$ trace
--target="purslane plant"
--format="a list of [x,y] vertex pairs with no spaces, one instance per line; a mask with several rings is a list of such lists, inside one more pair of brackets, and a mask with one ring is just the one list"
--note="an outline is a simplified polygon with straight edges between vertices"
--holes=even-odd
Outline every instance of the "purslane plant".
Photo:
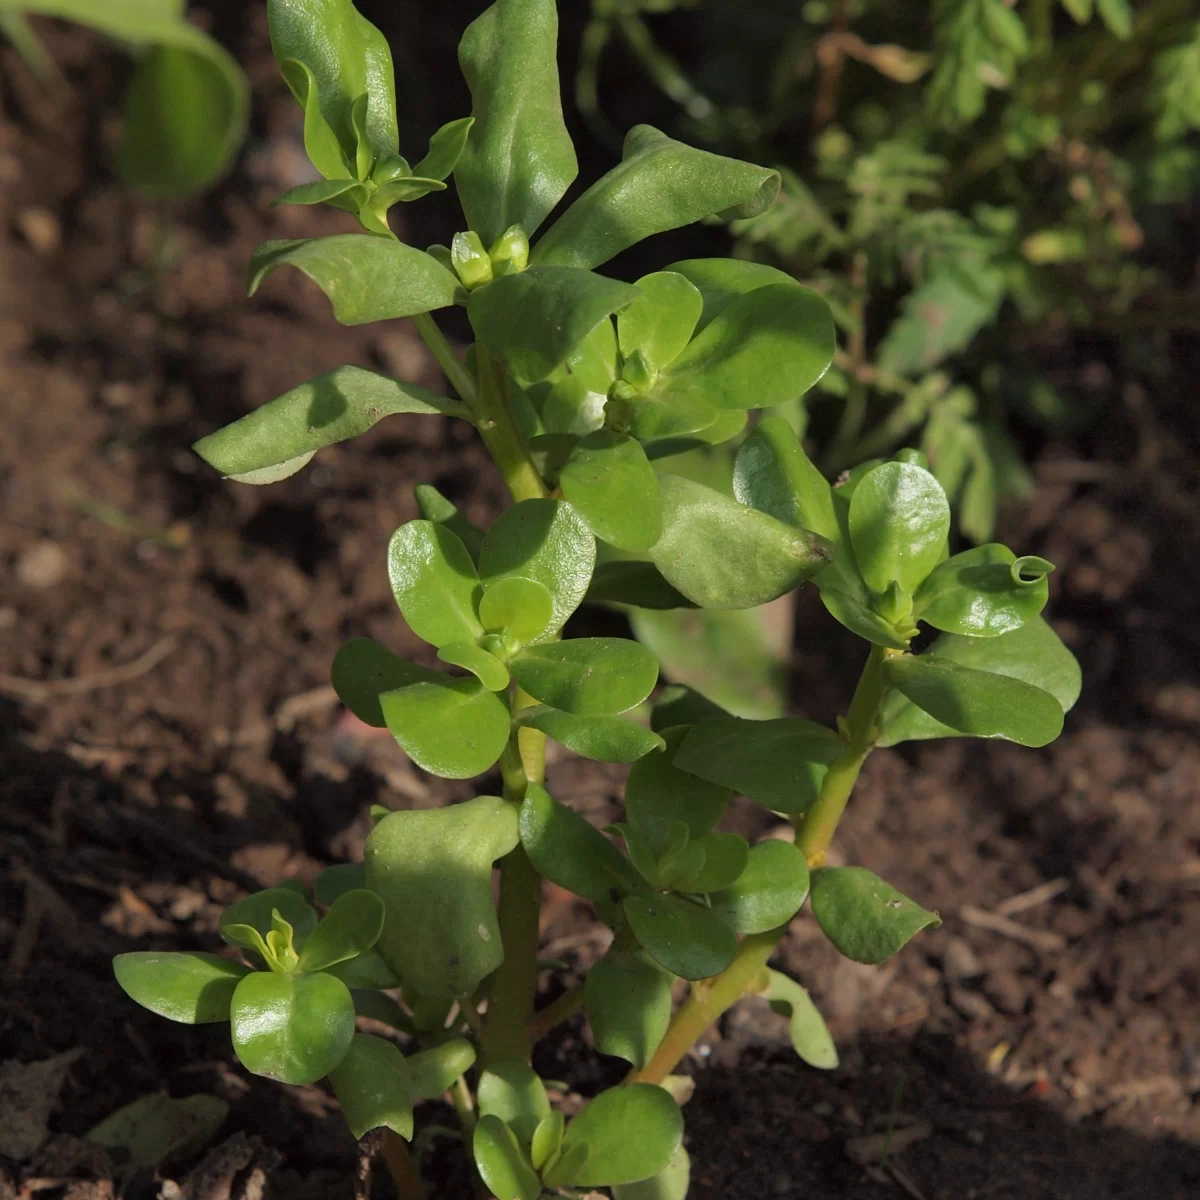
[[[354,1134],[390,1129],[388,1160],[403,1196],[425,1194],[402,1140],[412,1138],[414,1104],[450,1092],[479,1180],[499,1200],[609,1188],[617,1200],[684,1198],[690,1169],[669,1076],[698,1037],[735,1001],[757,995],[788,1015],[796,1052],[815,1068],[837,1065],[836,1049],[806,990],[766,964],[804,903],[838,951],[859,962],[879,964],[939,918],[859,866],[826,867],[825,852],[871,748],[939,736],[1001,737],[1035,747],[1053,740],[1080,688],[1076,662],[1042,618],[1050,564],[992,544],[949,556],[950,506],[917,452],[861,465],[831,487],[783,420],[764,415],[739,442],[732,497],[654,466],[682,449],[741,437],[750,412],[794,399],[818,379],[833,357],[833,323],[822,299],[771,267],[717,258],[674,263],[629,285],[594,270],[645,237],[716,214],[762,212],[779,188],[774,172],[691,149],[645,126],[630,132],[622,160],[534,239],[577,171],[558,96],[554,0],[499,0],[467,28],[459,51],[473,113],[442,128],[415,169],[400,155],[390,57],[384,38],[344,0],[270,0],[271,43],[303,112],[306,148],[324,180],[290,192],[284,202],[333,204],[355,215],[366,232],[265,244],[251,262],[250,291],[280,265],[296,266],[325,292],[343,323],[412,317],[458,397],[450,398],[349,365],[302,384],[195,446],[208,462],[231,479],[266,484],[300,470],[317,451],[400,411],[453,416],[476,426],[514,501],[485,532],[429,485],[416,488],[422,518],[402,525],[388,545],[387,571],[402,616],[448,670],[417,666],[364,637],[342,646],[331,681],[350,712],[389,732],[416,765],[444,779],[498,775],[499,792],[429,811],[378,811],[363,863],[329,867],[313,888],[279,887],[246,897],[223,913],[220,935],[241,954],[130,953],[115,960],[119,984],[143,1006],[182,1023],[230,1021],[235,1054],[249,1071],[298,1085],[328,1078]],[[813,582],[830,614],[870,645],[852,704],[834,729],[800,718],[744,721],[682,687],[658,694],[648,727],[631,715],[655,692],[659,666],[638,642],[612,637],[563,638],[564,623],[583,602],[734,610],[761,604]],[[591,901],[614,940],[582,984],[537,1011],[538,915],[543,878]],[[599,1051],[628,1061],[631,1073],[566,1122],[529,1063],[533,1042],[582,1007]],[[602,833],[545,789],[545,738],[585,757],[630,765],[622,821]],[[441,190],[452,176],[468,227],[449,246],[420,250],[397,240],[386,223],[389,205]],[[796,840],[749,841],[718,827],[737,794],[793,822]],[[464,305],[476,341],[460,361],[430,313]],[[355,1032],[359,1014],[389,1024],[395,1038]],[[922,624],[939,632],[926,652],[911,651]],[[673,1013],[676,980],[692,985]]]

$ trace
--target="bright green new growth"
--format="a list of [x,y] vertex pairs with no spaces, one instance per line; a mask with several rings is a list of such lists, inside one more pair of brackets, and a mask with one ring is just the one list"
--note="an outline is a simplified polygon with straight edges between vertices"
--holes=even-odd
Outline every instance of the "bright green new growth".
[[[721,259],[680,262],[628,284],[593,270],[643,237],[715,214],[763,212],[779,187],[773,171],[692,150],[642,125],[629,134],[622,161],[537,236],[576,173],[554,69],[557,18],[552,0],[499,0],[468,29],[460,52],[474,111],[442,129],[415,170],[400,159],[390,55],[380,35],[344,0],[270,0],[272,42],[304,115],[306,148],[326,181],[288,194],[288,202],[325,202],[353,213],[367,232],[265,245],[251,263],[250,290],[281,265],[293,265],[325,291],[343,323],[412,316],[458,397],[448,398],[348,365],[304,383],[196,445],[213,467],[240,482],[267,483],[301,469],[317,451],[398,412],[455,416],[477,427],[515,501],[485,532],[427,484],[416,488],[419,516],[397,529],[385,553],[389,581],[403,620],[443,667],[413,664],[365,637],[347,641],[332,664],[332,684],[350,712],[391,734],[418,767],[446,779],[486,777],[474,798],[446,808],[379,813],[361,864],[331,866],[308,892],[288,886],[254,894],[226,909],[219,931],[242,959],[200,954],[123,954],[114,964],[120,986],[145,1007],[184,1024],[229,1020],[235,1052],[247,1070],[301,1085],[328,1076],[356,1137],[379,1126],[411,1139],[414,1105],[452,1089],[478,1175],[496,1197],[536,1200],[548,1190],[610,1188],[616,1200],[683,1200],[690,1175],[678,1104],[660,1085],[704,1028],[743,995],[763,997],[786,1016],[799,1057],[819,1069],[837,1065],[837,1051],[806,989],[765,966],[776,943],[810,897],[817,924],[843,955],[880,963],[938,917],[860,867],[824,867],[824,855],[866,755],[875,745],[954,734],[1046,744],[1079,692],[1077,665],[1041,617],[1051,565],[992,544],[950,556],[950,506],[918,454],[865,464],[831,487],[785,421],[766,415],[743,437],[748,412],[793,400],[819,379],[833,357],[833,327],[825,301],[773,268]],[[834,730],[798,717],[746,721],[695,692],[669,688],[643,721],[660,669],[647,646],[620,637],[564,637],[565,623],[587,598],[615,605],[743,611],[812,582],[833,617],[870,645],[851,709]],[[544,878],[588,900],[613,931],[613,945],[574,992],[535,1015],[539,889]],[[601,1052],[629,1062],[631,1076],[566,1122],[528,1062],[534,1040],[582,1004]],[[545,738],[598,761],[630,763],[623,820],[602,832],[544,788]],[[389,204],[439,190],[452,175],[469,229],[427,252],[398,242],[385,221]],[[731,490],[707,485],[655,465],[685,449],[739,439]],[[736,794],[794,823],[796,844],[716,831]],[[477,339],[464,362],[447,343],[430,312],[461,305]],[[393,1038],[356,1033],[356,1015],[390,1024]],[[922,623],[942,632],[929,652],[910,651]],[[676,978],[705,982],[672,1014]]]

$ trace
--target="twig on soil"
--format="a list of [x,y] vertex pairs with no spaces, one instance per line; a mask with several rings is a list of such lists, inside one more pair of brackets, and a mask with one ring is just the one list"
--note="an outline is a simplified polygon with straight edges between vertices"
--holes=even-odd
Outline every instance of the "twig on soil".
[[38,888],[32,884],[26,875],[25,886],[25,899],[21,922],[13,941],[8,960],[8,970],[12,979],[20,976],[28,966],[37,943],[43,918],[46,914],[46,906],[45,899]]
[[972,905],[964,905],[959,911],[960,918],[969,925],[982,928],[1048,953],[1059,952],[1066,948],[1067,940],[1056,932],[1030,929],[998,913],[986,911]]
[[1011,916],[1046,903],[1055,898],[1069,888],[1069,881],[1063,876],[1023,892],[1015,895],[995,906],[994,912],[1002,916]]
[[133,680],[150,671],[175,649],[176,639],[168,635],[156,643],[142,655],[128,663],[74,678],[45,681],[33,680],[18,676],[0,673],[0,691],[37,702],[48,700],[58,696],[71,695],[119,685]]
[[881,1160],[885,1154],[891,1155],[900,1153],[907,1147],[932,1135],[934,1127],[928,1122],[922,1121],[910,1125],[849,1139],[844,1146],[848,1157],[861,1165],[882,1165]]
[[386,1130],[381,1150],[381,1155],[388,1168],[401,1200],[426,1200],[426,1194],[422,1183],[406,1144],[401,1138],[390,1130]]

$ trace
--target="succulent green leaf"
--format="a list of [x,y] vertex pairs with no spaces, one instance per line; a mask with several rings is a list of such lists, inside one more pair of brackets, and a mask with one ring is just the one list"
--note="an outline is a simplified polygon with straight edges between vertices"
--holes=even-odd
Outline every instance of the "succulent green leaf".
[[[699,877],[705,866],[705,853],[702,847],[691,841],[690,834],[686,822],[676,820],[672,824],[667,846],[658,860],[655,872],[651,872],[647,877],[658,886],[665,889],[683,892],[700,891],[692,886],[692,881]],[[633,835],[633,830],[628,830],[629,835]]]
[[542,1194],[542,1186],[525,1152],[521,1147],[513,1131],[497,1116],[489,1114],[481,1117],[475,1127],[472,1146],[476,1166],[491,1195],[508,1200],[537,1200]]
[[734,932],[717,913],[674,894],[654,894],[638,893],[625,898],[622,906],[631,930],[644,950],[671,973],[693,980],[716,976],[732,962],[738,944]]
[[[396,973],[375,949],[369,949],[353,958],[337,963],[326,968],[327,972],[345,983],[352,991],[367,989],[385,989],[399,987],[401,982]],[[355,1009],[361,1011],[358,1002]]]
[[617,336],[621,352],[626,358],[640,350],[650,370],[657,372],[670,364],[683,352],[691,338],[703,307],[703,300],[697,288],[684,277],[674,272],[665,271],[643,276],[635,285],[641,294],[633,303],[619,313],[617,319]]
[[721,707],[690,686],[678,684],[671,684],[663,689],[655,700],[650,719],[652,730],[661,731],[678,726],[689,726],[707,718],[729,715]]
[[727,715],[699,721],[691,730],[676,755],[676,765],[683,770],[744,795],[771,810],[792,815],[805,812],[815,800],[828,766],[844,748],[838,736],[829,728],[801,718],[779,718],[767,721],[751,721]]
[[703,868],[685,885],[681,886],[680,890],[703,894],[717,892],[731,887],[743,874],[748,864],[750,848],[745,839],[738,834],[726,833],[713,833],[692,841],[688,847],[703,852]]
[[327,180],[349,181],[354,186],[356,181],[349,178],[352,174],[347,155],[338,137],[325,118],[321,110],[319,87],[314,73],[305,63],[297,59],[283,59],[278,62],[281,74],[304,113],[303,135],[306,154],[317,169]]
[[314,884],[314,896],[318,903],[330,907],[344,894],[349,891],[366,887],[365,866],[361,863],[341,863],[325,868],[317,877]]
[[251,256],[248,279],[248,293],[253,296],[266,276],[282,265],[292,265],[312,280],[329,298],[337,321],[350,326],[416,314],[453,305],[460,286],[456,277],[428,254],[399,242],[364,233],[337,235],[315,239],[289,239],[262,243]]
[[541,638],[547,638],[558,632],[585,596],[595,562],[596,548],[594,536],[576,511],[566,502],[548,499],[532,499],[519,502],[504,512],[488,531],[480,552],[479,571],[486,589],[497,579],[515,576],[540,582],[551,594],[553,601],[552,619]]
[[520,839],[530,860],[538,873],[567,890],[598,903],[611,903],[641,884],[638,874],[631,864],[601,832],[572,810],[557,802],[538,784],[529,784],[520,814]]
[[353,199],[349,201],[357,209],[357,201],[366,198],[367,191],[357,180],[346,178],[324,179],[303,184],[290,189],[271,202],[271,208],[283,205],[298,205],[305,206],[331,202],[350,193],[354,193]]
[[612,1189],[613,1200],[686,1200],[690,1183],[690,1160],[687,1150],[681,1145],[667,1166],[650,1178],[625,1185],[617,1186]]
[[249,968],[228,958],[199,952],[162,953],[158,952],[132,952],[116,956],[112,963],[118,984],[137,1003],[160,1016],[185,1024],[205,1024],[229,1020],[230,1004],[237,983],[249,972]]
[[841,954],[857,962],[874,965],[884,962],[898,951],[920,930],[938,925],[942,922],[938,914],[925,910],[863,867],[823,867],[812,872],[812,912],[823,932]]
[[412,1139],[414,1094],[412,1090],[408,1065],[401,1051],[389,1041],[375,1036],[356,1034],[345,1057],[329,1074],[334,1091],[353,1136],[359,1140],[370,1130],[384,1126],[408,1141]]
[[662,1040],[670,1021],[672,1005],[671,993],[672,977],[645,954],[634,950],[611,950],[590,968],[585,979],[585,1007],[597,1048],[601,1053],[623,1058],[639,1070],[646,1065]]
[[439,673],[410,663],[368,638],[353,638],[339,648],[331,668],[331,683],[343,704],[363,722],[377,728],[385,728],[386,722],[380,702],[380,695],[420,682],[438,684],[445,678]]
[[336,900],[305,942],[300,954],[299,968],[306,971],[318,971],[356,957],[371,949],[378,940],[384,921],[384,906],[378,896],[363,887],[345,892]]
[[354,1034],[355,1013],[352,998],[344,983],[325,973],[287,975],[271,972],[255,972],[244,977],[237,986],[231,1004],[231,1029],[234,1048],[240,1062],[253,1073],[291,1084],[309,1084],[330,1073],[346,1056]]
[[457,1078],[467,1072],[474,1065],[476,1053],[470,1042],[460,1038],[431,1047],[412,1056],[407,1060],[413,1094],[420,1099],[435,1100],[441,1097],[454,1083]]
[[767,974],[769,982],[764,997],[775,1011],[789,1017],[789,1029],[792,1046],[802,1061],[815,1068],[825,1070],[837,1069],[839,1058],[836,1047],[823,1018],[805,988],[782,973],[768,969]]
[[501,692],[509,686],[510,675],[506,666],[500,659],[472,641],[463,640],[445,644],[438,649],[437,657],[441,661],[461,667],[470,672],[491,692]]
[[416,520],[401,526],[391,538],[387,554],[389,578],[396,601],[410,627],[417,636],[437,647],[462,640],[473,641],[484,633],[476,613],[482,589],[474,563],[462,542],[444,526],[432,521]]
[[478,340],[506,363],[515,380],[524,387],[548,378],[604,320],[637,298],[637,288],[581,269],[556,266],[537,266],[517,274],[501,277],[470,292],[467,313]]
[[411,759],[426,771],[443,778],[464,779],[481,774],[493,766],[503,752],[510,732],[511,718],[508,704],[476,679],[440,677],[436,682],[419,682],[381,694],[378,699],[387,727]]
[[422,518],[442,524],[462,541],[473,561],[477,563],[484,536],[483,531],[467,519],[451,501],[430,484],[417,484],[414,489],[414,495]]
[[519,1141],[526,1145],[531,1143],[537,1127],[550,1112],[550,1103],[542,1080],[527,1062],[521,1059],[508,1059],[490,1063],[480,1075],[477,1088],[477,1101],[480,1114],[498,1116],[516,1135]]
[[919,656],[902,655],[887,659],[883,665],[884,680],[924,712],[951,729],[971,736],[1004,738],[1026,746],[1040,747],[1054,740],[1062,732],[1064,712],[1054,695],[1015,677],[965,666],[931,653]]
[[648,395],[632,397],[623,401],[619,418],[613,420],[613,405],[608,406],[609,423],[634,437],[654,451],[657,458],[667,456],[658,452],[660,446],[690,442],[703,443],[707,438],[707,431],[717,423],[719,414],[710,402],[694,394],[676,394],[665,400]]
[[531,1145],[531,1159],[534,1169],[540,1172],[559,1151],[565,1127],[565,1119],[560,1111],[553,1110],[540,1122],[534,1133]]
[[559,476],[559,486],[566,500],[572,503],[597,537],[619,548],[632,551],[648,549],[659,539],[662,530],[657,477],[644,451],[636,439],[599,430],[580,439]]
[[[824,575],[817,580],[822,603],[835,620],[859,636],[877,645],[896,650],[908,650],[909,642],[896,627],[869,607],[857,596],[838,587],[840,577],[830,572],[830,582],[826,584]],[[842,547],[838,547],[834,555],[841,555]]]
[[603,762],[630,763],[657,749],[662,749],[665,744],[660,736],[635,721],[619,717],[578,716],[543,705],[538,705],[521,711],[517,716],[517,724],[534,728],[583,757]]
[[789,922],[799,910],[808,894],[810,880],[806,857],[791,843],[771,838],[751,848],[746,868],[736,882],[723,891],[713,893],[709,898],[712,913],[738,933],[753,934],[777,928]]
[[950,510],[943,488],[929,471],[910,463],[886,462],[873,468],[856,482],[849,504],[849,530],[858,567],[867,586],[882,594],[893,580],[912,594],[942,559],[950,526]]
[[504,633],[520,645],[530,642],[546,631],[554,616],[553,597],[545,585],[531,579],[511,575],[489,583],[479,603],[478,614],[484,629],[489,632]]
[[737,451],[734,472],[734,495],[739,502],[757,509],[787,524],[810,530],[836,542],[840,532],[834,509],[831,487],[805,453],[798,438],[786,421],[776,416],[765,416],[749,434]]
[[455,182],[468,224],[489,245],[512,225],[519,225],[530,238],[569,187],[578,170],[574,149],[563,119],[557,67],[557,12],[554,0],[498,0],[467,27],[459,47],[459,62],[471,93],[474,126],[455,171]]
[[[663,1089],[655,1085],[637,1083],[608,1089],[593,1099],[585,1110],[567,1126],[559,1158],[543,1175],[547,1187],[591,1187],[623,1185],[651,1177],[669,1165],[682,1144],[683,1118],[676,1101]],[[586,1146],[586,1157],[572,1161],[575,1146]]]
[[[668,583],[652,562],[634,557],[616,557],[627,552],[611,551],[606,545],[597,548],[605,555],[604,560],[597,563],[586,597],[591,603],[624,606],[630,605],[653,611],[678,608],[693,609],[694,605]],[[641,632],[637,631],[638,640],[647,643]]]
[[[627,823],[618,822],[609,827],[607,831],[619,834],[624,840],[629,859],[643,879],[653,887],[661,889],[667,886],[660,878],[657,853],[647,838],[639,831]],[[686,826],[681,822],[672,822],[672,835],[680,825],[686,834]],[[662,853],[666,855],[671,847],[669,841]]]
[[136,1169],[152,1168],[199,1153],[210,1145],[229,1112],[229,1103],[217,1097],[200,1093],[175,1100],[161,1091],[142,1097],[117,1110],[87,1132],[86,1141],[123,1152],[125,1163]]
[[321,448],[360,435],[384,417],[400,413],[444,414],[466,417],[466,411],[460,404],[416,386],[405,384],[348,364],[305,382],[194,444],[194,451],[223,475],[238,477],[310,456]]
[[[361,988],[349,985],[357,1016],[368,1017],[409,1036],[417,1036],[417,1031],[412,1019],[406,1011],[389,996],[373,988]],[[353,967],[362,962],[366,955],[341,966]],[[345,982],[344,976],[335,968],[331,973]],[[398,986],[398,980],[395,980],[390,986]]]
[[317,925],[317,914],[302,894],[289,888],[277,887],[253,893],[229,906],[222,913],[218,922],[218,928],[227,944],[245,944],[231,936],[226,936],[226,930],[233,926],[244,925],[256,930],[263,938],[275,928],[274,915],[276,911],[291,926],[297,945],[301,944]]
[[669,583],[701,608],[730,609],[756,607],[797,587],[829,562],[833,547],[818,535],[788,526],[715,490],[679,476],[663,475],[659,480],[664,533],[648,554]]
[[703,308],[696,332],[702,331],[734,301],[747,293],[777,284],[788,284],[798,286],[794,278],[785,272],[765,264],[733,258],[687,259],[673,264],[664,269],[682,275],[701,291]]
[[748,217],[766,211],[778,193],[781,179],[778,172],[692,148],[647,125],[637,125],[626,135],[620,163],[584,192],[555,223],[534,248],[532,261],[591,269],[650,236],[693,223],[714,214]]
[[633,640],[616,638],[580,638],[562,642],[528,647],[509,662],[512,676],[529,695],[547,705],[577,715],[610,716],[625,712],[647,698],[657,681],[659,664],[650,651]]
[[917,590],[913,598],[914,617],[939,629],[956,634],[979,637],[995,637],[1011,632],[1040,614],[1048,599],[1048,565],[1042,560],[1018,560],[1011,550],[999,543],[975,547],[953,556],[937,566]]
[[455,998],[470,995],[504,958],[491,889],[492,863],[518,845],[517,808],[500,798],[484,796],[443,809],[394,812],[376,825],[368,839],[365,856],[369,887],[383,899],[387,915],[377,948],[408,987],[429,998]]
[[440,127],[431,137],[427,154],[413,167],[413,177],[443,181],[453,173],[466,145],[475,118],[467,117],[449,122]]

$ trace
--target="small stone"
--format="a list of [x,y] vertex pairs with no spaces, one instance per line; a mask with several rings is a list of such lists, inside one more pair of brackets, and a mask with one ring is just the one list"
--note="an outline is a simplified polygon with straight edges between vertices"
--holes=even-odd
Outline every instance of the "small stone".
[[993,1006],[1001,1012],[1010,1015],[1021,1015],[1026,1011],[1027,995],[1026,989],[1019,976],[1014,971],[999,971],[989,976],[983,987],[983,993]]
[[67,555],[57,543],[49,540],[41,540],[28,548],[19,556],[16,566],[17,579],[24,585],[37,590],[44,590],[57,586],[66,576],[68,565]]
[[136,391],[133,385],[127,381],[116,381],[104,385],[100,390],[100,398],[108,406],[114,408],[125,408],[136,398]]
[[2,606],[0,609],[0,630],[7,630],[16,626],[18,619],[18,613],[15,607],[9,606]]
[[57,251],[61,243],[61,228],[58,218],[46,208],[34,206],[24,210],[18,215],[17,222],[19,229],[35,252],[41,255],[49,255]]
[[950,985],[958,985],[981,978],[985,973],[975,953],[969,943],[961,937],[953,937],[948,942],[943,959],[943,972]]
[[993,1009],[986,999],[978,993],[964,988],[952,987],[949,992],[950,1003],[961,1016],[970,1021],[983,1021],[992,1015]]

